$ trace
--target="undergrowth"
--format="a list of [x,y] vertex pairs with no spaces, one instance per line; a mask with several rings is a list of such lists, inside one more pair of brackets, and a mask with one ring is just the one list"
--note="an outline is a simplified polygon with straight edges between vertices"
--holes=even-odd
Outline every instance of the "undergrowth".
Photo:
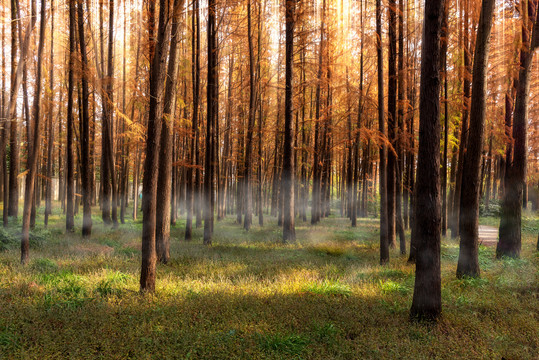
[[[216,223],[213,247],[202,246],[202,228],[195,228],[193,241],[183,242],[184,220],[172,228],[171,259],[167,265],[158,265],[156,295],[141,296],[138,291],[141,222],[130,222],[115,229],[105,226],[95,215],[92,238],[83,240],[80,235],[81,216],[76,217],[77,232],[65,234],[63,218],[57,210],[51,217],[51,224],[45,230],[38,213],[38,223],[32,234],[30,263],[24,267],[19,264],[20,223],[0,230],[0,359],[98,359],[394,359],[536,359],[539,352],[539,324],[537,301],[539,297],[539,257],[535,250],[539,220],[528,212],[523,220],[523,247],[521,259],[495,259],[495,248],[481,246],[479,250],[481,277],[457,279],[455,274],[458,257],[458,240],[443,239],[441,263],[443,314],[439,324],[427,326],[408,322],[414,287],[414,268],[392,248],[390,265],[378,266],[378,219],[359,219],[357,228],[351,228],[348,220],[332,216],[315,226],[296,220],[297,242],[285,245],[279,243],[280,232],[274,217],[266,216],[264,227],[253,226],[247,233],[230,216]],[[496,226],[496,218],[481,218],[481,223]]]

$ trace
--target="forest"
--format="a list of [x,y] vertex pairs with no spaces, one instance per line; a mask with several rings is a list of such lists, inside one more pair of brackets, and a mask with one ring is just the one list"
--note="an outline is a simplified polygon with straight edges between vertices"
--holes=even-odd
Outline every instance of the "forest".
[[537,359],[539,352],[539,54],[539,0],[1,0],[0,157],[0,359],[521,359]]

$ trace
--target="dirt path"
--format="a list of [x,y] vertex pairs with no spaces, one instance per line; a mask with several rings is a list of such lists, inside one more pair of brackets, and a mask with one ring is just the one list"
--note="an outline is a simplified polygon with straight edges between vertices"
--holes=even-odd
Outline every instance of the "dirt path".
[[483,244],[485,246],[489,246],[493,247],[497,245],[498,237],[498,228],[497,228],[490,226],[483,225],[479,225],[479,244]]

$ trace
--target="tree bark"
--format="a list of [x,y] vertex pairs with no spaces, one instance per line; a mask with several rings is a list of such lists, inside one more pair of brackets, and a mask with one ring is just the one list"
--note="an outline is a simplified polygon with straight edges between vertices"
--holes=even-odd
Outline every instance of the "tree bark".
[[293,109],[293,94],[292,90],[293,82],[293,58],[294,42],[295,12],[296,0],[286,0],[286,4],[285,49],[285,124],[284,129],[283,164],[282,182],[283,192],[283,243],[295,241],[295,233],[294,186],[294,168],[293,145],[294,131],[292,123]]
[[[380,203],[380,264],[382,265],[389,262],[389,249],[388,226],[388,213],[387,190],[386,167],[386,148],[383,142],[379,145],[379,181]],[[376,0],[376,12],[377,56],[377,64],[378,68],[377,72],[378,80],[378,111],[379,137],[385,137],[384,93],[383,68],[382,28],[381,21],[382,21],[381,0]]]
[[89,94],[88,87],[88,64],[86,50],[86,42],[84,32],[83,4],[79,1],[78,9],[79,44],[80,48],[82,68],[81,82],[82,86],[82,112],[80,115],[80,135],[81,173],[83,212],[82,236],[90,236],[92,227],[91,208],[92,184],[91,179],[89,146],[90,146],[88,103]]
[[[28,262],[29,254],[29,237],[30,221],[34,191],[34,183],[36,178],[37,166],[37,159],[40,148],[40,114],[41,92],[42,68],[42,61],[44,49],[46,18],[45,0],[41,0],[41,14],[39,42],[37,56],[38,61],[36,69],[36,77],[34,99],[32,110],[32,138],[28,139],[28,171],[26,179],[23,216],[22,223],[21,248],[21,262],[24,266]],[[32,1],[32,17],[35,17],[35,3]],[[36,22],[33,18],[30,22]]]
[[[16,113],[17,109],[16,104],[17,100],[17,96],[21,82],[21,78],[27,51],[28,45],[26,45],[26,51],[21,44],[20,53],[20,61],[17,65],[16,55],[17,57],[17,28],[22,26],[18,16],[19,0],[11,0],[11,86],[10,100],[7,117],[10,122],[9,161],[9,199],[8,216],[18,218],[19,189],[18,184],[19,162],[18,122]],[[28,41],[34,22],[31,21],[30,25],[27,30],[27,35]]]
[[168,65],[165,88],[159,158],[159,169],[157,201],[156,216],[156,248],[158,260],[162,263],[166,264],[169,260],[170,256],[170,210],[172,190],[172,138],[175,110],[176,84],[177,82],[179,42],[180,38],[180,31],[179,22],[184,0],[174,0],[174,4]]
[[50,59],[49,90],[50,92],[48,104],[48,129],[49,133],[47,153],[47,159],[46,172],[47,176],[46,183],[46,204],[44,218],[44,225],[48,226],[48,218],[52,211],[52,190],[53,162],[54,164],[53,155],[54,129],[53,124],[54,98],[54,24],[54,0],[51,0],[51,31],[50,54]]
[[413,297],[410,313],[412,320],[437,320],[442,311],[441,298],[440,238],[441,222],[440,185],[440,153],[439,149],[440,139],[440,105],[438,97],[432,94],[440,94],[440,48],[441,26],[444,4],[444,0],[430,0],[425,3],[421,60],[420,101],[420,121],[418,159],[416,190],[415,213],[417,245],[416,262],[416,273]]
[[480,178],[479,173],[481,162],[484,133],[486,102],[486,76],[490,44],[490,36],[495,0],[483,0],[478,28],[474,58],[472,91],[469,135],[472,140],[468,144],[463,166],[463,179],[467,180],[462,182],[459,217],[459,231],[461,236],[457,269],[457,277],[469,276],[477,278],[480,274],[478,255],[478,228],[479,208]]
[[156,227],[156,212],[158,165],[162,112],[161,102],[163,94],[163,84],[166,60],[166,41],[168,25],[169,2],[165,0],[159,0],[159,25],[155,36],[155,1],[150,1],[148,14],[150,53],[150,94],[148,123],[146,143],[146,157],[144,163],[143,192],[142,202],[143,210],[142,249],[142,256],[140,286],[140,292],[154,292],[156,276],[156,247],[155,243]]
[[253,136],[256,112],[255,103],[256,94],[254,52],[252,40],[251,11],[251,1],[247,0],[247,19],[248,39],[249,61],[249,88],[250,88],[248,121],[245,151],[244,180],[243,178],[244,196],[244,219],[243,226],[245,230],[249,231],[252,221],[252,166],[251,164],[252,160]]
[[216,137],[215,130],[218,114],[216,111],[216,102],[218,102],[218,81],[217,42],[216,5],[216,0],[209,0],[208,5],[207,37],[208,41],[208,63],[207,86],[207,117],[206,138],[205,161],[204,186],[204,235],[203,244],[211,246],[212,241],[214,212],[213,214],[214,182],[215,175],[214,172],[215,151],[214,147],[217,145],[215,141]]
[[388,139],[391,145],[391,149],[387,152],[387,169],[386,173],[387,179],[387,196],[388,230],[388,241],[391,248],[396,247],[396,238],[395,234],[396,218],[396,168],[397,164],[396,149],[397,103],[396,105],[397,95],[397,76],[396,57],[397,53],[396,49],[397,45],[396,36],[396,0],[389,0],[388,13],[389,11],[389,23],[388,40],[389,44],[388,59],[388,85],[387,89],[388,95],[388,116],[387,120],[388,126]]
[[69,58],[68,85],[68,95],[66,128],[66,207],[66,231],[74,231],[74,170],[73,147],[74,127],[73,123],[74,71],[74,63],[76,51],[76,46],[75,39],[76,33],[75,0],[69,0],[69,48],[70,54]]
[[[196,167],[198,166],[197,159],[198,161],[198,117],[200,86],[200,70],[199,57],[200,53],[199,8],[199,2],[196,0],[193,3],[192,28],[192,62],[193,102],[192,124],[191,131],[190,160],[190,166],[188,170],[187,197],[187,210],[185,234],[185,240],[189,242],[192,238],[192,220],[195,209],[199,205],[195,203],[195,199],[198,199],[198,178],[199,171]],[[193,180],[193,173],[195,173],[195,180]]]
[[[521,220],[523,192],[525,182],[527,161],[527,141],[526,130],[528,118],[530,80],[533,55],[539,44],[539,16],[530,17],[530,22],[533,26],[533,34],[530,42],[528,33],[532,26],[524,22],[522,31],[523,45],[521,49],[520,60],[519,81],[518,81],[513,120],[512,138],[514,142],[513,158],[508,167],[505,182],[505,192],[502,203],[501,216],[499,231],[499,240],[496,250],[497,259],[505,256],[519,258],[521,249]],[[536,10],[529,13],[535,14]]]

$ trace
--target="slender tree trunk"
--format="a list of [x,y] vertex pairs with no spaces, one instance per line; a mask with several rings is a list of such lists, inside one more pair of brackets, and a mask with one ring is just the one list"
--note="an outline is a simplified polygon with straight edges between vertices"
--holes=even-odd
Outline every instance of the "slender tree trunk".
[[251,1],[248,0],[247,5],[247,18],[248,38],[249,60],[249,88],[250,88],[248,121],[245,151],[244,180],[243,178],[244,196],[244,221],[243,226],[245,230],[249,230],[252,222],[252,166],[251,164],[252,160],[253,136],[256,112],[255,104],[256,94],[254,52],[252,40],[251,11]]
[[399,50],[398,51],[398,83],[397,94],[398,98],[397,107],[397,125],[396,150],[397,154],[396,171],[396,187],[395,191],[396,197],[396,230],[399,236],[400,255],[406,255],[406,243],[402,212],[403,177],[404,165],[404,152],[403,148],[404,122],[405,88],[404,59],[404,21],[403,17],[404,9],[404,0],[399,0],[398,23],[398,30],[399,34],[398,39]]
[[[192,238],[192,220],[195,207],[198,209],[198,204],[194,201],[198,199],[198,188],[199,171],[196,167],[198,164],[198,120],[200,76],[200,67],[199,63],[200,45],[199,16],[199,2],[196,0],[193,3],[192,28],[192,64],[193,98],[193,109],[192,118],[190,156],[191,165],[188,171],[187,198],[187,212],[185,234],[185,240],[189,242]],[[195,174],[195,182],[193,182],[193,171]],[[197,214],[197,219],[200,217]]]
[[107,148],[105,161],[107,162],[109,173],[109,177],[110,185],[107,184],[111,193],[111,219],[114,227],[118,226],[117,208],[118,200],[118,191],[116,183],[116,171],[114,157],[114,133],[113,106],[114,64],[113,57],[114,47],[113,43],[114,37],[114,0],[109,0],[109,30],[108,47],[107,68],[106,91],[106,103],[107,108],[106,127],[104,130]]
[[312,203],[311,218],[311,224],[315,224],[319,222],[322,215],[322,194],[321,187],[322,169],[320,164],[323,157],[322,142],[326,140],[324,138],[320,139],[320,126],[321,118],[320,114],[321,98],[321,86],[324,67],[324,55],[326,40],[325,28],[326,14],[326,0],[323,1],[320,35],[320,41],[318,58],[318,69],[315,100],[315,123],[314,146],[313,177]]
[[[23,64],[26,58],[23,48],[19,49],[21,62],[17,66],[17,40],[18,34],[17,29],[22,26],[20,19],[17,15],[19,4],[19,0],[11,0],[11,88],[9,108],[7,115],[10,122],[9,161],[9,196],[8,215],[16,218],[18,215],[19,191],[18,184],[19,162],[19,147],[18,132],[17,109],[16,105],[18,92],[20,87]],[[27,34],[29,36],[31,28],[28,26]]]
[[263,226],[263,198],[262,194],[263,182],[262,165],[263,161],[262,152],[262,140],[263,132],[262,134],[263,122],[263,104],[262,100],[261,77],[262,77],[261,70],[261,59],[260,61],[262,42],[262,23],[261,19],[263,11],[266,11],[262,7],[261,1],[258,1],[258,35],[257,48],[257,75],[258,97],[258,103],[257,105],[259,110],[258,129],[258,189],[257,193],[258,211],[259,226]]
[[48,129],[49,133],[47,154],[46,177],[47,175],[46,184],[46,205],[44,217],[44,225],[48,226],[48,218],[52,210],[52,193],[53,185],[52,187],[53,165],[53,153],[54,131],[53,122],[54,100],[54,22],[54,0],[51,0],[51,31],[50,54],[49,90],[50,92],[49,96],[48,117]]
[[293,145],[294,131],[292,123],[293,109],[292,97],[293,93],[293,60],[295,16],[295,12],[296,0],[286,0],[286,8],[285,53],[285,120],[284,133],[283,166],[282,183],[283,191],[283,243],[295,241],[295,226],[294,222],[295,218],[294,201],[294,168]]
[[150,52],[150,94],[148,124],[146,144],[146,155],[144,163],[143,192],[142,203],[143,209],[142,254],[140,285],[140,292],[154,292],[156,276],[156,246],[155,242],[156,230],[156,211],[159,150],[162,114],[161,102],[163,94],[163,84],[166,60],[166,42],[168,23],[169,3],[165,0],[159,0],[159,24],[155,36],[155,9],[156,3],[152,1],[148,2],[149,7],[148,16]]
[[88,100],[89,98],[87,74],[88,64],[86,50],[86,42],[84,32],[83,4],[79,1],[78,8],[79,43],[82,63],[82,112],[80,118],[80,132],[81,148],[80,152],[81,156],[81,175],[83,211],[83,217],[82,236],[90,236],[92,227],[91,208],[92,184],[91,179],[89,146],[90,144]]
[[[388,212],[386,172],[386,148],[383,143],[379,145],[379,170],[380,214],[380,264],[386,264],[389,260],[388,216]],[[381,23],[382,19],[381,4],[381,0],[376,0],[376,21],[377,47],[378,101],[378,112],[379,132],[381,137],[385,136],[384,93],[383,88],[384,84],[383,79],[383,60],[382,37],[382,27]]]
[[389,11],[389,29],[388,33],[389,41],[388,64],[388,120],[388,139],[392,147],[388,152],[387,157],[387,195],[388,229],[388,239],[390,247],[394,248],[396,244],[395,228],[396,224],[396,169],[397,163],[396,150],[397,104],[396,105],[397,95],[397,76],[396,57],[397,53],[396,49],[397,45],[396,34],[396,0],[389,0],[388,13]]
[[446,237],[447,225],[447,165],[448,143],[448,134],[449,130],[448,123],[448,94],[447,53],[449,37],[449,27],[448,23],[449,9],[449,1],[446,0],[444,6],[444,12],[442,22],[441,47],[441,67],[443,72],[444,90],[443,100],[444,110],[444,145],[443,150],[442,173],[442,182],[441,186],[442,190],[442,236]]
[[66,135],[66,214],[66,231],[74,231],[74,169],[73,148],[74,126],[73,122],[74,80],[74,63],[76,51],[76,46],[75,39],[76,33],[75,0],[69,0],[69,48],[70,54],[69,58],[68,87],[68,93]]
[[[37,159],[40,148],[40,111],[41,91],[42,69],[42,61],[44,49],[45,35],[46,17],[45,0],[41,0],[41,13],[39,42],[37,56],[38,61],[36,69],[36,77],[34,99],[32,109],[32,137],[28,139],[28,144],[31,145],[28,150],[28,170],[25,187],[24,207],[22,223],[21,248],[21,262],[24,266],[28,261],[29,253],[29,234],[31,210],[34,194],[34,183],[36,178],[37,166]],[[35,17],[35,3],[32,1],[32,17]],[[35,20],[30,21],[35,23]]]
[[492,172],[492,156],[493,134],[493,125],[491,125],[491,127],[489,131],[489,142],[487,160],[486,190],[485,199],[485,207],[487,211],[489,210],[491,194]]
[[175,103],[178,66],[177,67],[180,33],[179,22],[184,0],[174,0],[174,4],[168,65],[165,88],[164,101],[159,158],[159,175],[157,184],[159,191],[157,194],[156,223],[156,248],[158,260],[162,263],[166,264],[169,260],[170,256],[170,200],[172,192],[172,138]]
[[209,246],[212,242],[213,224],[213,219],[214,175],[214,161],[216,161],[214,147],[218,145],[215,142],[215,128],[218,117],[215,104],[218,100],[218,82],[217,43],[216,6],[216,0],[209,0],[208,5],[208,20],[207,24],[208,52],[207,98],[207,119],[206,138],[205,161],[204,186],[204,244]]
[[455,238],[459,236],[460,203],[461,197],[462,179],[463,179],[462,175],[465,155],[468,142],[470,106],[470,88],[471,66],[470,40],[469,35],[470,31],[469,26],[469,0],[464,0],[464,33],[464,43],[463,47],[464,57],[464,66],[463,83],[464,87],[463,102],[463,111],[460,143],[459,144],[459,154],[454,197],[452,210],[453,210],[451,225],[451,237]]
[[3,23],[2,28],[2,81],[1,105],[2,107],[1,113],[2,119],[2,133],[1,131],[2,140],[0,147],[0,158],[2,162],[2,196],[3,206],[2,217],[4,227],[8,226],[9,189],[9,178],[7,162],[7,145],[9,141],[9,131],[10,121],[6,117],[6,98],[7,94],[6,87],[6,61],[4,41],[5,41],[5,29]]

